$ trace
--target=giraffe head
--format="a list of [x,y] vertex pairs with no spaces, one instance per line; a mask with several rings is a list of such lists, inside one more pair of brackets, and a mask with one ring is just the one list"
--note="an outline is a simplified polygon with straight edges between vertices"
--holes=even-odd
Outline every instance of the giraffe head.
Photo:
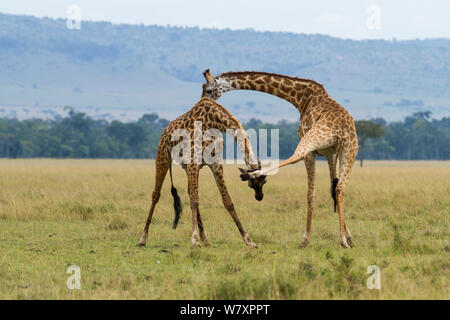
[[219,99],[224,93],[233,89],[230,83],[226,79],[218,77],[213,77],[208,68],[203,74],[205,78],[206,82],[202,87],[203,88],[202,97],[209,98],[215,100]]
[[257,170],[261,170],[261,163],[258,159],[258,169],[247,170],[240,168],[238,169],[241,173],[240,177],[242,181],[248,181],[248,186],[254,190],[255,192],[255,199],[259,201],[263,200],[264,195],[262,190],[264,185],[266,182],[266,175],[261,175],[257,177],[253,178],[251,177],[249,173]]

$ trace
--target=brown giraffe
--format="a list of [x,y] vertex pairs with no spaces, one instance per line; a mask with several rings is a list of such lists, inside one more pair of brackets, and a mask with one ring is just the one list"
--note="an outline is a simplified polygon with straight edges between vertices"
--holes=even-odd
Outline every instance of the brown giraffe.
[[[332,99],[321,84],[314,81],[276,74],[260,72],[228,72],[215,77],[207,70],[203,73],[207,82],[203,86],[203,96],[216,100],[224,93],[233,90],[255,90],[277,96],[292,103],[300,113],[301,117],[298,133],[301,140],[293,155],[275,166],[250,173],[250,177],[256,177],[260,174],[264,175],[274,170],[287,165],[292,164],[304,159],[308,177],[308,210],[306,230],[301,247],[306,247],[310,241],[311,224],[314,207],[315,195],[315,156],[319,155],[327,158],[330,171],[331,185],[331,193],[339,213],[340,237],[341,245],[346,248],[352,247],[351,233],[344,219],[344,194],[346,185],[349,179],[358,149],[358,144],[354,121],[349,112]],[[337,164],[339,160],[339,176],[337,172]]]
[[[176,132],[181,129],[185,131],[190,142],[187,146],[191,154],[186,154],[184,160],[180,161],[188,177],[188,190],[192,215],[193,230],[192,239],[193,246],[200,246],[199,237],[207,247],[209,244],[199,211],[199,204],[198,185],[199,171],[204,165],[208,165],[213,174],[225,207],[231,215],[241,234],[245,243],[251,247],[257,247],[243,227],[237,215],[232,201],[225,184],[222,165],[220,160],[206,163],[203,156],[205,151],[215,143],[220,143],[223,147],[223,142],[220,132],[233,131],[233,135],[243,155],[248,170],[241,169],[241,179],[249,181],[249,186],[255,190],[255,198],[261,202],[263,198],[262,186],[266,183],[266,179],[263,175],[257,178],[250,179],[247,172],[251,172],[262,168],[260,163],[255,160],[249,139],[245,131],[239,121],[222,106],[213,100],[203,97],[193,108],[170,123],[164,130],[160,139],[156,157],[156,166],[155,185],[153,193],[151,206],[141,239],[137,246],[145,246],[148,236],[148,230],[155,207],[160,197],[160,192],[168,170],[170,170],[170,175],[172,186],[171,190],[174,200],[175,217],[173,228],[175,229],[181,214],[181,202],[176,190],[173,186],[172,173],[172,163],[174,155],[182,155],[182,151],[178,149],[174,152],[176,145],[180,146],[180,142],[174,139]],[[220,135],[209,140],[205,139],[205,133],[211,129],[217,129]],[[215,156],[213,148],[210,148],[211,154]],[[195,141],[201,141],[197,145]],[[200,159],[196,158],[200,154]]]

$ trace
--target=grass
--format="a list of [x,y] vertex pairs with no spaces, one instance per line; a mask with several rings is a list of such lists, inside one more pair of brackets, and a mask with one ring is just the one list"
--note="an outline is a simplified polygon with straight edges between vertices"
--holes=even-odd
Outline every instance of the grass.
[[[147,248],[135,248],[147,214],[153,185],[154,165],[153,161],[115,160],[0,160],[0,299],[309,299],[449,299],[449,260],[450,162],[367,162],[364,168],[355,167],[346,194],[346,216],[356,247],[346,251],[339,246],[337,216],[332,210],[327,165],[320,161],[318,165],[316,210],[313,219],[311,244],[305,249],[298,249],[305,228],[307,180],[303,164],[284,168],[275,176],[268,179],[263,202],[255,201],[251,190],[240,180],[235,166],[226,166],[225,171],[228,188],[242,222],[260,248],[255,250],[245,246],[235,225],[223,206],[209,168],[202,169],[200,180],[200,205],[202,216],[212,247],[196,249],[191,248],[191,216],[186,190],[187,180],[180,167],[174,166],[174,180],[183,201],[184,212],[177,230],[172,231],[173,209],[167,179],[150,230]],[[66,288],[67,268],[70,264],[81,267],[81,290],[70,290]],[[381,270],[381,290],[369,290],[366,286],[368,265],[378,265]]]

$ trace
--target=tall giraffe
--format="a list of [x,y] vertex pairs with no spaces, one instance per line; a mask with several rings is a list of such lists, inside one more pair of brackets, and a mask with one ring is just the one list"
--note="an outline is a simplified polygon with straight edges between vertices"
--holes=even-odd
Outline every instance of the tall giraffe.
[[[304,159],[308,177],[308,209],[306,230],[301,247],[305,247],[310,243],[311,224],[315,199],[315,155],[326,156],[329,165],[331,184],[331,194],[339,213],[340,239],[341,244],[345,249],[352,246],[351,234],[344,217],[344,194],[346,185],[349,179],[358,149],[358,143],[354,120],[348,111],[331,98],[322,85],[314,81],[276,74],[261,72],[228,72],[215,77],[207,69],[204,73],[206,82],[203,86],[202,96],[217,100],[223,93],[233,90],[252,90],[264,92],[281,98],[293,104],[300,113],[301,118],[298,133],[301,140],[292,156],[277,165],[250,173],[251,178],[262,174],[266,174],[278,168],[295,163]],[[337,164],[339,160],[339,176],[337,172]]]
[[[222,106],[213,100],[203,97],[193,108],[170,123],[164,130],[160,139],[156,157],[156,167],[155,184],[149,214],[138,246],[145,246],[148,236],[148,231],[155,207],[160,197],[160,192],[168,170],[170,170],[170,175],[172,186],[171,192],[174,198],[175,220],[172,228],[176,229],[181,213],[181,202],[176,190],[173,186],[172,171],[172,152],[176,152],[175,155],[180,155],[183,150],[174,149],[181,142],[175,141],[179,136],[180,129],[187,133],[189,153],[185,154],[181,164],[188,177],[188,190],[192,215],[193,230],[192,239],[193,246],[200,246],[199,237],[205,246],[210,245],[200,216],[198,188],[199,171],[204,165],[208,165],[213,174],[224,205],[232,217],[246,244],[251,247],[257,247],[243,227],[237,215],[232,201],[225,184],[223,172],[223,165],[218,161],[205,161],[203,156],[206,148],[215,156],[216,151],[211,144],[224,142],[220,137],[213,137],[209,140],[204,139],[206,130],[215,129],[222,133],[231,129],[245,160],[247,170],[240,168],[242,180],[248,181],[249,187],[255,190],[255,198],[260,201],[264,198],[262,189],[267,180],[264,175],[250,179],[248,173],[262,168],[260,163],[255,160],[251,145],[247,135],[239,121]],[[199,145],[194,141],[200,141]],[[196,158],[200,155],[200,159]]]

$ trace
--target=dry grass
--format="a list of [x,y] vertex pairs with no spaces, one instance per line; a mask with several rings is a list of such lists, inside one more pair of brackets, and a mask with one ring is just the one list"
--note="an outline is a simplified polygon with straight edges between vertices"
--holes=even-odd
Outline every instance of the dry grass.
[[[242,222],[260,248],[256,250],[245,247],[235,226],[222,204],[210,171],[206,168],[202,170],[200,184],[200,206],[205,226],[212,244],[210,248],[192,249],[190,244],[191,220],[184,172],[175,166],[174,177],[185,209],[178,230],[171,230],[173,215],[169,184],[167,179],[150,231],[147,248],[135,248],[146,217],[153,185],[154,165],[151,161],[73,160],[0,160],[0,298],[9,299],[117,299],[121,298],[174,299],[316,299],[449,299],[449,262],[450,162],[367,162],[365,168],[355,167],[346,195],[346,215],[356,247],[348,251],[339,247],[337,215],[332,212],[327,165],[319,162],[316,212],[313,219],[312,241],[308,249],[298,249],[305,226],[306,208],[306,174],[303,164],[287,167],[267,181],[264,201],[257,202],[245,183],[240,182],[235,166],[226,166],[228,188]],[[66,288],[66,268],[73,264],[80,265],[82,274],[82,289],[71,291]],[[366,267],[373,264],[381,268],[382,290],[367,290],[366,285]]]

